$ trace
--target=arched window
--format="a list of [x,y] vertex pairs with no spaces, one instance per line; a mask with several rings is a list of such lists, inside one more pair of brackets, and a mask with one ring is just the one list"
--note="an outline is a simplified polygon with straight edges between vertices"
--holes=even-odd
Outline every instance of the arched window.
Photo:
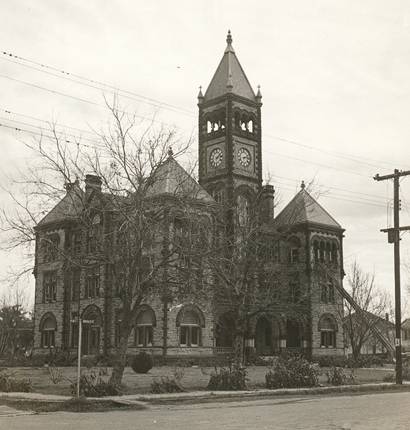
[[237,197],[238,224],[243,227],[247,225],[249,221],[250,212],[250,208],[249,199],[245,196],[241,194]]
[[201,329],[204,325],[204,318],[200,310],[193,306],[185,306],[179,313],[177,317],[177,326],[179,326],[179,338],[180,346],[195,347],[200,346],[202,342],[201,337]]
[[149,306],[143,306],[140,311],[137,315],[135,328],[134,333],[134,340],[135,346],[142,347],[149,347],[153,346],[153,328],[156,324],[156,320],[154,311]]
[[47,313],[42,319],[40,324],[41,340],[41,348],[50,348],[55,347],[55,334],[57,329],[57,325],[55,317],[52,313]]
[[327,315],[323,315],[320,319],[318,327],[319,331],[321,335],[321,348],[336,348],[336,340],[337,324],[334,317],[328,313]]
[[247,126],[247,130],[251,133],[253,133],[254,123],[252,119],[248,122]]
[[82,315],[82,350],[85,355],[90,354],[94,354],[99,352],[100,341],[100,337],[102,322],[102,317],[100,309],[94,305],[89,305],[84,311]]

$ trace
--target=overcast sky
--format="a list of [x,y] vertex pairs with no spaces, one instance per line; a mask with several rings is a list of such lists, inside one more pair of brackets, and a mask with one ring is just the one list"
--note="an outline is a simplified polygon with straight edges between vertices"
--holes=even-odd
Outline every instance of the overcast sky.
[[[377,282],[381,287],[393,293],[393,249],[380,229],[391,225],[392,182],[374,182],[373,175],[391,173],[394,168],[410,170],[410,3],[406,0],[290,0],[285,2],[274,0],[252,2],[219,0],[193,1],[73,1],[19,1],[0,4],[1,27],[0,50],[22,58],[0,54],[0,169],[2,183],[7,186],[6,175],[12,176],[29,161],[23,142],[31,138],[29,133],[14,131],[6,126],[39,132],[38,126],[46,126],[41,122],[55,119],[69,132],[91,140],[90,127],[98,128],[107,117],[103,109],[103,92],[62,78],[70,77],[34,64],[39,63],[74,74],[133,92],[132,98],[120,98],[123,107],[142,116],[177,126],[185,136],[197,133],[197,96],[199,84],[206,89],[223,54],[227,30],[231,29],[235,51],[254,89],[260,84],[263,97],[263,140],[264,178],[270,176],[282,207],[298,190],[302,179],[308,182],[314,179],[321,203],[346,230],[344,248],[346,270],[355,259],[369,272],[375,272]],[[410,224],[410,177],[401,181],[401,225]],[[0,265],[0,277],[6,276],[8,266],[16,265],[18,254],[2,253]],[[404,233],[402,243],[402,262],[410,261],[410,235]],[[8,197],[1,193],[3,207],[9,207]],[[407,283],[407,274],[403,267],[403,282]],[[32,280],[27,284],[30,291],[34,289]],[[67,129],[67,125],[83,131]]]

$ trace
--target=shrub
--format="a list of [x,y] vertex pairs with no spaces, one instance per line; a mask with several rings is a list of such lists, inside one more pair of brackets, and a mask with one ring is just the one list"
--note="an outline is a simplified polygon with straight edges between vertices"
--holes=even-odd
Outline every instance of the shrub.
[[131,366],[135,373],[144,374],[148,372],[153,366],[153,361],[151,355],[148,354],[144,352],[141,352],[137,355],[136,355],[132,361]]
[[157,394],[183,392],[185,391],[178,380],[174,377],[163,376],[159,380],[155,378],[151,384],[151,393]]
[[317,361],[320,367],[345,367],[348,365],[348,361],[347,357],[343,356],[331,356],[327,355],[329,356],[322,356],[318,357]]
[[305,359],[298,356],[294,356],[290,357],[280,357],[265,376],[266,383],[266,387],[270,389],[283,388],[314,387],[318,385],[319,370]]
[[389,374],[384,377],[383,380],[385,382],[394,382],[395,380],[395,372],[394,374],[393,372]]
[[211,373],[211,376],[208,385],[208,389],[213,390],[223,390],[227,391],[232,390],[246,390],[247,386],[246,385],[247,379],[248,381],[246,368],[242,367],[231,367],[227,368],[223,368],[219,369],[215,368],[215,371]]
[[32,392],[32,385],[31,380],[27,379],[16,379],[13,374],[3,370],[0,373],[0,392]]
[[402,376],[403,380],[405,380],[409,381],[410,379],[410,362],[406,360],[406,361],[403,362],[402,371]]
[[354,384],[355,382],[355,378],[352,370],[349,375],[346,375],[345,371],[343,368],[334,366],[329,369],[326,373],[327,377],[327,382],[332,385],[337,386],[349,384]]
[[[121,394],[120,387],[102,378],[107,375],[107,369],[101,369],[97,372],[93,370],[88,373],[82,374],[80,378],[80,395],[87,397],[101,397],[106,396],[117,395]],[[70,385],[72,395],[76,395],[77,391],[77,380]]]

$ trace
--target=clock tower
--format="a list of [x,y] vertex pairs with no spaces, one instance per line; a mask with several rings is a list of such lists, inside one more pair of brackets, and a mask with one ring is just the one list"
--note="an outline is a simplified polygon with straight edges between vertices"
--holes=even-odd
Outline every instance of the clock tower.
[[[259,88],[256,96],[238,60],[232,45],[232,37],[229,30],[227,37],[227,47],[216,71],[205,93],[201,89],[198,96],[199,118],[199,183],[220,203],[225,202],[231,207],[237,207],[239,224],[246,222],[246,212],[250,213],[250,209],[254,204],[262,186],[261,125],[261,94]],[[241,217],[241,207],[243,213]]]

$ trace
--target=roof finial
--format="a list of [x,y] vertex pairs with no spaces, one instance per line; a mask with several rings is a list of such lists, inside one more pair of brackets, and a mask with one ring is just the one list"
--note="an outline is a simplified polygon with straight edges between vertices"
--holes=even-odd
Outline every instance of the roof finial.
[[226,41],[228,45],[231,45],[232,43],[232,39],[231,32],[232,31],[228,30],[227,38]]
[[301,185],[301,189],[304,190],[305,189],[305,185],[304,180],[302,180]]
[[199,86],[199,92],[197,97],[198,99],[198,103],[202,103],[202,102],[204,98],[202,91],[202,86]]
[[258,85],[257,89],[258,87],[258,89],[256,97],[257,102],[261,103],[262,95],[260,89],[260,85]]
[[172,147],[169,147],[168,152],[168,158],[173,158],[173,152]]

